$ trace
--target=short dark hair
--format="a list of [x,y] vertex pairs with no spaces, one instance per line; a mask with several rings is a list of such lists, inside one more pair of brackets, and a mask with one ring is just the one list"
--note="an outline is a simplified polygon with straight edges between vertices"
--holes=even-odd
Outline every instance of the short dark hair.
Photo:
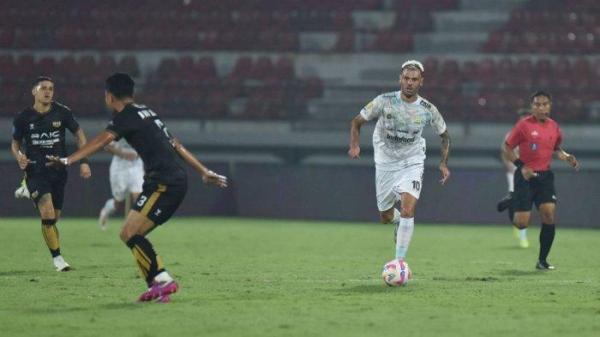
[[47,81],[54,83],[53,79],[47,76],[38,76],[33,82],[32,84],[32,88],[36,87],[40,82]]
[[128,74],[122,73],[115,73],[106,79],[105,84],[105,89],[119,99],[129,97],[133,97],[134,89],[135,84],[133,80]]
[[537,90],[539,91],[535,91],[530,97],[530,102],[533,103],[534,99],[537,97],[543,96],[548,98],[549,101],[552,102],[552,98],[551,94],[547,92],[542,90]]

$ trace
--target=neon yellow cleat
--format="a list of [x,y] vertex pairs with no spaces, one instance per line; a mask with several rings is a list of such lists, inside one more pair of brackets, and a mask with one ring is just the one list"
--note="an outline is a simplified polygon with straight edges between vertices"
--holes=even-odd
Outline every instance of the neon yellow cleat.
[[527,238],[523,239],[520,239],[519,242],[519,247],[522,248],[528,248],[530,246],[529,242]]

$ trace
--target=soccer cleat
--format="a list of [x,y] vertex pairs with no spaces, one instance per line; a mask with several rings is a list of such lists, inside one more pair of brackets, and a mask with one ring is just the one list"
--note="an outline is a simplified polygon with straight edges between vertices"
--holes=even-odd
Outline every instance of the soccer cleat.
[[53,262],[55,267],[58,272],[63,272],[70,271],[71,269],[70,265],[67,263],[61,255],[60,255],[53,258]]
[[15,190],[14,194],[15,198],[19,199],[20,198],[30,199],[30,194],[28,190],[26,185],[25,180],[22,180],[21,185]]
[[502,212],[509,208],[512,202],[512,193],[509,193],[509,194],[499,201],[497,205],[497,210],[498,212]]
[[164,295],[159,297],[154,301],[157,303],[163,303],[163,304],[171,302],[170,301],[170,295]]
[[98,222],[100,227],[102,230],[106,230],[107,228],[107,224],[109,216],[108,211],[104,208],[100,211]]
[[154,281],[151,286],[148,290],[141,294],[138,300],[140,302],[146,302],[155,300],[160,299],[166,297],[161,303],[167,303],[164,301],[170,301],[169,295],[178,291],[178,285],[175,281],[167,282],[158,282]]
[[551,266],[547,261],[538,261],[538,262],[536,265],[536,269],[541,270],[555,270],[555,268],[552,264]]
[[529,248],[529,242],[527,238],[523,239],[519,239],[519,247],[522,248]]

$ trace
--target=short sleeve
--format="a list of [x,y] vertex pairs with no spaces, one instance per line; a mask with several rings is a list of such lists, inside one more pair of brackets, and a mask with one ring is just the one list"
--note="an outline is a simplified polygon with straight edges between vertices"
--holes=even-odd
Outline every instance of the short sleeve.
[[80,127],[73,114],[71,110],[65,108],[64,113],[64,117],[63,122],[66,128],[72,133],[74,133],[78,131]]
[[560,146],[562,142],[562,130],[557,125],[557,139],[554,148],[554,150],[557,150]]
[[432,105],[431,110],[431,116],[432,116],[430,124],[436,132],[439,135],[443,134],[446,130],[447,126],[443,117],[439,111],[436,107]]
[[360,114],[365,120],[369,121],[377,118],[382,115],[383,111],[383,99],[381,95],[380,95],[370,102],[361,110]]
[[522,123],[517,123],[513,128],[506,139],[506,144],[512,149],[513,149],[521,144],[524,140],[521,124]]
[[24,129],[22,120],[19,115],[13,120],[12,135],[13,139],[17,141],[22,141],[25,132]]
[[126,114],[125,112],[121,112],[114,116],[107,126],[106,130],[116,135],[115,141],[116,139],[117,141],[123,137],[125,137],[133,131],[132,127],[131,114]]

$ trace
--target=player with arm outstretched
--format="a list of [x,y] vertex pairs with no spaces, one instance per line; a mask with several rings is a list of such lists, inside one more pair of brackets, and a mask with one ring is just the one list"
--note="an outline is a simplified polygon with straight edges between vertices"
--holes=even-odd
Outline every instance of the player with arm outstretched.
[[183,200],[187,190],[187,177],[184,162],[188,164],[201,175],[203,182],[221,187],[227,187],[227,178],[217,174],[207,168],[192,155],[178,140],[171,136],[158,114],[148,107],[134,102],[134,82],[128,74],[117,73],[106,79],[105,103],[113,113],[113,119],[105,129],[84,147],[68,157],[49,157],[55,165],[68,166],[100,150],[113,141],[125,138],[142,159],[145,169],[143,190],[134,204],[126,219],[120,235],[121,240],[129,247],[148,286],[147,290],[139,296],[139,301],[169,301],[169,295],[178,290],[178,285],[167,271],[161,259],[146,236],[158,226],[164,223],[172,216]]
[[[360,153],[359,138],[361,125],[377,118],[377,122],[373,135],[377,205],[380,213],[381,223],[390,223],[395,225],[396,259],[404,260],[413,234],[415,209],[422,188],[426,143],[422,133],[425,126],[431,125],[441,138],[441,160],[439,164],[441,175],[440,183],[444,185],[451,175],[447,165],[449,156],[450,138],[444,119],[435,106],[417,94],[423,83],[424,66],[419,62],[410,60],[403,64],[399,80],[401,90],[380,95],[364,107],[351,123],[349,156],[354,159],[359,158]],[[400,201],[400,210],[394,207]]]

